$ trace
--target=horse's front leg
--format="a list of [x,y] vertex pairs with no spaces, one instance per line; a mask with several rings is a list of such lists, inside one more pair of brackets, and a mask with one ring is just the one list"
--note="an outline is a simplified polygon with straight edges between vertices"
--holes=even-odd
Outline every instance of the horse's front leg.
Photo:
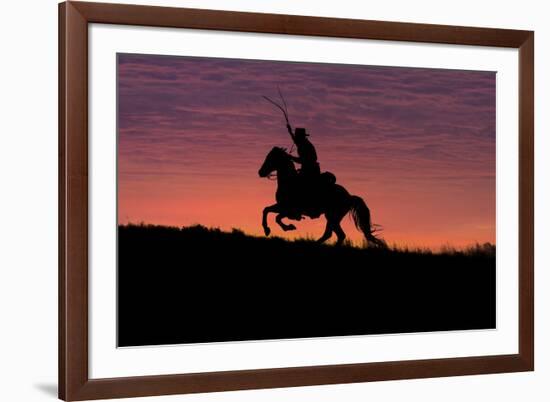
[[269,213],[274,212],[278,212],[278,204],[275,204],[264,208],[263,210],[262,225],[266,236],[270,236],[271,230],[268,225],[267,221],[267,217]]
[[282,219],[287,217],[285,214],[281,213],[279,213],[276,217],[276,221],[283,230],[286,231],[296,230],[296,229],[295,225],[291,224],[285,224],[282,220]]

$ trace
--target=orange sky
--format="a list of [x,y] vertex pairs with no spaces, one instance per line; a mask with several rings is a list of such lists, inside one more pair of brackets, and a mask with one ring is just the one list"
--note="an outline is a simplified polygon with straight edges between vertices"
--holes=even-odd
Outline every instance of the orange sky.
[[[294,125],[307,127],[318,153],[322,169],[333,172],[350,193],[363,197],[369,206],[375,223],[382,225],[384,238],[391,244],[437,248],[442,245],[460,247],[477,242],[495,242],[495,73],[485,72],[340,65],[157,56],[119,55],[118,74],[119,114],[118,173],[119,223],[136,222],[183,226],[198,224],[226,229],[239,228],[250,234],[262,235],[261,212],[264,206],[273,204],[276,182],[260,179],[257,172],[267,153],[274,146],[291,146],[281,113],[261,99],[261,95],[277,96],[277,84],[283,91],[288,103],[291,121]],[[283,233],[271,217],[270,225],[274,235],[286,237],[301,236],[320,237],[324,229],[324,218],[295,223],[299,231]],[[362,238],[346,216],[343,227],[349,237],[359,243]]]

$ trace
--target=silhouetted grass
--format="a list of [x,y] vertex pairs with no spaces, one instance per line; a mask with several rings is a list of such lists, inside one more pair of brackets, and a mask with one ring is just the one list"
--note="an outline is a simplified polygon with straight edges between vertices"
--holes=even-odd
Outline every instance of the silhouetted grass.
[[443,245],[437,252],[428,248],[391,245],[386,249],[374,247],[365,242],[360,246],[347,241],[340,247],[330,243],[319,244],[314,237],[297,238],[289,240],[281,237],[273,236],[269,237],[249,235],[234,227],[230,233],[217,228],[209,228],[202,225],[194,225],[185,227],[165,226],[142,223],[136,224],[131,223],[119,226],[119,230],[126,232],[141,232],[145,230],[149,233],[159,236],[178,236],[182,241],[186,240],[193,241],[200,239],[209,238],[213,240],[226,242],[232,245],[236,242],[251,245],[271,245],[275,247],[286,247],[290,249],[303,249],[307,248],[317,251],[328,248],[335,248],[341,253],[361,253],[380,256],[389,254],[408,255],[420,255],[424,256],[433,255],[439,256],[493,258],[496,254],[496,245],[489,243],[476,243],[464,248],[458,248],[448,245]]
[[271,238],[250,236],[237,229],[227,232],[198,225],[181,228],[141,224],[119,226],[119,263],[118,267],[119,303],[119,346],[260,339],[267,339],[494,328],[495,324],[495,247],[489,244],[477,245],[461,250],[447,248],[437,253],[428,250],[391,247],[387,249],[318,244],[312,239],[287,240],[275,237]]

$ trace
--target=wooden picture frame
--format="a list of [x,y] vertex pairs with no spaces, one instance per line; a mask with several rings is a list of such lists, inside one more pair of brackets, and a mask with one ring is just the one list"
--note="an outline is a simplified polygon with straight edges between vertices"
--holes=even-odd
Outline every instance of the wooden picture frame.
[[[534,32],[526,31],[311,17],[96,3],[66,2],[59,5],[59,398],[66,400],[80,400],[267,388],[494,373],[529,371],[534,370],[534,278],[533,274],[534,182],[533,143],[534,133]],[[519,49],[519,290],[519,354],[356,364],[334,365],[118,378],[90,379],[88,371],[88,168],[88,26],[96,23],[282,34],[503,47]]]

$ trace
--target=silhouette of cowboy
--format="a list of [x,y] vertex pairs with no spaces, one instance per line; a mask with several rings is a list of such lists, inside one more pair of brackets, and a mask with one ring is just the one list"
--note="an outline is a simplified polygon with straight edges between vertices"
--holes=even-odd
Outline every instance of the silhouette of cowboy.
[[[336,184],[336,177],[330,172],[321,173],[320,166],[318,162],[316,150],[312,143],[307,138],[309,135],[304,128],[298,127],[293,131],[289,120],[286,102],[279,88],[278,89],[279,95],[281,99],[282,105],[266,96],[261,96],[266,100],[279,109],[283,114],[286,121],[286,126],[294,144],[297,146],[298,157],[286,152],[285,153],[292,162],[302,165],[298,171],[298,179],[295,183],[295,192],[297,196],[296,204],[301,208],[309,208],[309,216],[317,216],[320,214],[317,200],[321,199],[324,192],[329,191],[329,187]],[[300,217],[300,214],[295,215]]]
[[296,163],[301,165],[300,173],[302,177],[308,181],[314,181],[321,175],[320,166],[317,159],[317,154],[314,146],[308,139],[309,134],[307,134],[306,129],[299,127],[295,129],[294,134],[290,125],[291,124],[287,124],[288,131],[297,149],[298,156],[290,155],[291,159]]
[[[326,190],[326,181],[321,180],[322,176],[319,163],[318,164],[317,154],[314,146],[307,137],[309,136],[305,128],[297,127],[293,133],[291,125],[287,123],[287,129],[297,149],[298,157],[288,153],[290,159],[301,166],[298,172],[300,177],[298,194],[300,194],[298,204],[302,208],[306,208],[310,217],[318,217],[322,213],[319,209],[318,201],[322,191]],[[334,184],[335,180],[329,184]],[[333,178],[334,176],[330,173]]]

